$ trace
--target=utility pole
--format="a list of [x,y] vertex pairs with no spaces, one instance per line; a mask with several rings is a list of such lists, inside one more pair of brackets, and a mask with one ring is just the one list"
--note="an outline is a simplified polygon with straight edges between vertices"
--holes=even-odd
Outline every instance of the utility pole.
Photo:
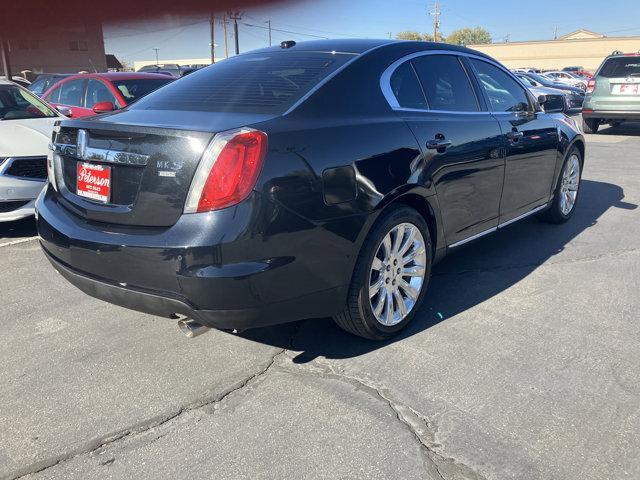
[[273,45],[272,44],[272,36],[271,25],[271,21],[269,18],[269,20],[264,23],[267,23],[268,25],[268,34],[269,46]]
[[554,31],[554,40],[557,40],[558,36],[558,27],[556,24]]
[[234,25],[235,47],[235,54],[239,56],[239,34],[238,25],[237,21],[241,19],[241,12],[237,11],[233,12],[230,12],[229,17],[230,19],[234,21]]
[[12,75],[10,63],[9,50],[8,40],[0,37],[0,55],[2,63],[5,76],[7,80],[12,81]]
[[227,18],[225,13],[222,20],[224,33],[224,42],[225,58],[228,58],[228,43],[227,22]]
[[210,16],[210,36],[211,58],[211,63],[214,64],[215,62],[215,33],[214,29],[215,23],[215,17],[213,13],[211,13]]
[[156,61],[156,65],[160,64],[159,63],[159,59],[158,54],[159,48],[153,48],[154,52],[155,50]]
[[434,17],[433,29],[434,27],[434,35],[433,33],[434,42],[438,42],[439,40],[439,36],[438,31],[440,26],[439,17],[441,14],[439,3],[436,1],[434,5],[434,8],[432,12],[428,13]]

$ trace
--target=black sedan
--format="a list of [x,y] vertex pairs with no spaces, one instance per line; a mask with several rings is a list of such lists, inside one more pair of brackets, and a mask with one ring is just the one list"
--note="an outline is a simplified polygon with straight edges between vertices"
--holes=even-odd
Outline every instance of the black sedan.
[[408,324],[419,312],[434,263],[450,251],[535,213],[556,224],[571,218],[578,199],[585,144],[574,122],[561,113],[553,113],[547,98],[535,99],[507,69],[487,56],[468,49],[438,43],[361,40],[338,41],[284,42],[278,47],[249,52],[207,67],[164,87],[120,111],[88,119],[64,120],[55,130],[49,158],[50,183],[37,202],[38,229],[45,255],[63,276],[87,294],[128,308],[172,318],[186,317],[184,328],[242,329],[312,317],[332,316],[343,329],[370,339],[387,339]]
[[585,91],[579,88],[563,83],[553,81],[539,74],[528,72],[513,72],[519,77],[523,77],[526,79],[525,84],[530,86],[552,88],[564,91],[567,96],[568,102],[567,107],[571,110],[580,110],[585,99]]

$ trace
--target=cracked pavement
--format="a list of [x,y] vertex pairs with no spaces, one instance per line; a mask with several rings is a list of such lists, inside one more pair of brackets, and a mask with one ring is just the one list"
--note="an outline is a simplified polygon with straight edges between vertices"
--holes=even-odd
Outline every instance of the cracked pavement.
[[453,480],[526,479],[640,479],[640,361],[638,320],[640,272],[640,126],[625,126],[587,137],[588,151],[579,208],[570,223],[556,227],[530,219],[459,250],[436,266],[425,306],[416,320],[397,340],[381,344],[364,341],[341,332],[329,319],[310,320],[235,335],[214,331],[191,340],[179,334],[174,321],[131,312],[93,299],[72,288],[52,270],[41,253],[28,223],[0,228],[0,287],[4,315],[0,353],[0,478],[50,479],[267,478],[297,479],[384,478]]

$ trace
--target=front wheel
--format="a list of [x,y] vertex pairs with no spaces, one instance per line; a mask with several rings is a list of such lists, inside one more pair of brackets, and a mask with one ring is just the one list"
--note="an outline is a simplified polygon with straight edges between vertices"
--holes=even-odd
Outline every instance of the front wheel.
[[554,197],[550,207],[540,216],[545,220],[552,223],[564,223],[573,215],[578,198],[579,190],[581,181],[582,159],[580,151],[574,145],[567,155],[554,193]]
[[397,205],[390,207],[383,212],[365,241],[358,258],[351,283],[346,308],[333,318],[337,324],[350,333],[372,340],[383,340],[389,338],[407,325],[413,319],[423,300],[430,276],[432,256],[431,240],[426,222],[418,212],[410,207]]

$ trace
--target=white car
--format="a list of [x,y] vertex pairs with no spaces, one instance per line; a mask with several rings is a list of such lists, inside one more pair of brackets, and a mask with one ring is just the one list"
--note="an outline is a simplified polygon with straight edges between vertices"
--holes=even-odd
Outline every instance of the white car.
[[33,215],[35,200],[47,181],[47,154],[54,124],[58,120],[66,118],[52,107],[24,88],[12,82],[0,79],[0,222],[13,221]]
[[546,72],[542,75],[554,81],[562,83],[568,85],[577,87],[584,91],[586,90],[588,80],[583,77],[578,76],[570,72],[558,71],[553,71],[549,72]]

